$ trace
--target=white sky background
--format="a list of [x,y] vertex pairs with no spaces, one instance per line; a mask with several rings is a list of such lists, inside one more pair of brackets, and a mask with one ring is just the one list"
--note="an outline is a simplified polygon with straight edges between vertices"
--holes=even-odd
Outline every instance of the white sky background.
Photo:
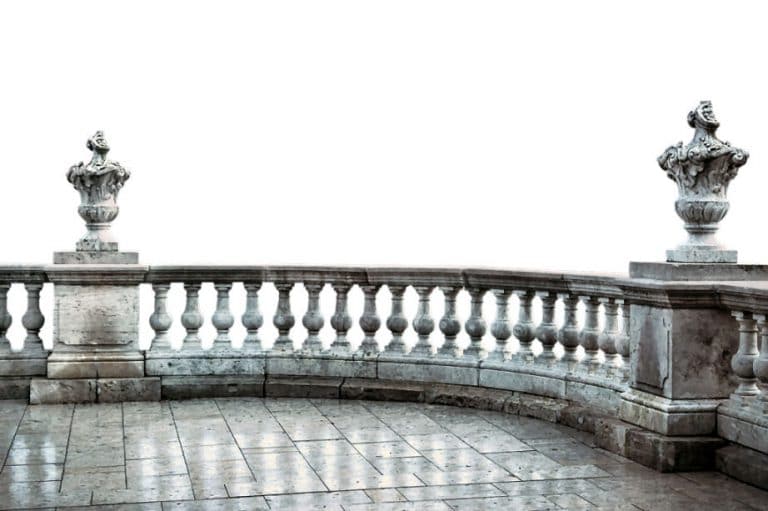
[[685,115],[701,99],[711,99],[721,124],[720,137],[751,152],[750,160],[728,190],[732,208],[722,224],[721,239],[747,262],[768,262],[768,249],[762,237],[768,152],[765,9],[757,2],[645,1],[633,7],[621,2],[501,2],[437,1],[179,2],[5,2],[0,5],[0,175],[3,223],[2,263],[47,263],[55,250],[72,250],[85,228],[77,214],[78,194],[64,179],[68,166],[89,158],[84,142],[96,129],[104,129],[114,157],[133,173],[119,197],[121,214],[112,225],[123,250],[137,250],[145,264],[340,264],[484,266],[622,272],[630,260],[663,260],[665,251],[685,238],[673,206],[678,191],[655,161],[668,145],[692,138]]

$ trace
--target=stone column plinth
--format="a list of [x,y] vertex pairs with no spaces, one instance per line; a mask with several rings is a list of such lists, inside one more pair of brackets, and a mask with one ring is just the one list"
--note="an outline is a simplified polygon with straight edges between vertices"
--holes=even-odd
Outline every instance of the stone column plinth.
[[[630,337],[631,389],[624,394],[620,415],[623,420],[662,434],[672,436],[709,435],[717,433],[717,407],[734,391],[736,383],[730,360],[739,347],[739,327],[729,311],[722,309],[712,288],[706,281],[723,280],[738,274],[768,276],[760,268],[750,271],[723,265],[709,265],[690,268],[661,263],[631,263],[631,276],[638,277],[641,273],[643,280],[634,280],[634,287],[628,290],[626,297],[631,304],[630,319]],[[697,281],[689,280],[698,270],[702,279]]]
[[156,400],[160,398],[160,378],[145,378],[144,355],[139,348],[139,284],[143,283],[148,267],[136,264],[113,265],[99,264],[61,264],[46,267],[47,279],[54,284],[54,301],[53,349],[47,361],[47,380],[32,380],[29,402],[35,403]]

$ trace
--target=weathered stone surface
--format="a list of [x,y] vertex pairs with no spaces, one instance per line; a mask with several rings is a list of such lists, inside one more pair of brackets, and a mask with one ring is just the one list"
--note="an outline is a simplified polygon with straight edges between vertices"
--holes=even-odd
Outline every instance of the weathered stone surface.
[[629,424],[620,420],[604,417],[597,417],[594,421],[595,444],[599,447],[619,455],[626,457],[628,456],[628,439],[630,431],[641,431],[641,428]]
[[531,374],[530,370],[524,373],[515,371],[515,366],[508,365],[500,369],[495,368],[499,365],[484,362],[479,375],[479,384],[484,387],[503,389],[556,398],[564,398],[566,394],[566,387],[565,374],[561,373],[558,377],[545,375]]
[[162,399],[192,399],[204,397],[264,397],[264,376],[165,376],[161,377]]
[[265,371],[265,364],[264,353],[247,350],[238,350],[231,348],[221,348],[205,350],[195,348],[180,351],[168,350],[151,350],[146,353],[145,371],[147,375],[162,376],[182,376],[186,375],[195,376],[218,375],[263,375]]
[[144,376],[144,360],[143,355],[139,350],[105,349],[100,349],[96,346],[92,349],[82,346],[61,346],[48,357],[47,376],[54,379],[69,378],[95,378],[99,377],[114,378],[131,378]]
[[572,402],[587,404],[593,408],[610,413],[618,413],[621,401],[621,394],[613,389],[597,385],[573,381],[566,381],[566,387],[565,398]]
[[425,398],[425,384],[421,383],[372,379],[348,378],[343,381],[340,391],[340,397],[347,399],[358,399],[384,401],[404,401],[423,402]]
[[161,383],[160,378],[154,377],[146,378],[101,378],[96,380],[97,386],[96,392],[98,402],[119,402],[142,401],[159,401],[161,398]]
[[484,410],[505,411],[507,402],[510,397],[511,393],[507,391],[477,387],[438,384],[424,386],[424,401],[428,403],[457,406],[468,408],[475,408]]
[[730,441],[764,453],[768,455],[768,415],[758,410],[752,410],[746,406],[739,406],[729,402],[718,408],[717,423],[717,431],[720,436]]
[[264,386],[264,395],[267,397],[290,397],[313,398],[338,398],[340,394],[340,388],[343,380],[340,378],[310,378],[279,376],[268,376],[265,381]]
[[724,446],[725,442],[721,438],[704,436],[698,437],[673,437],[661,435],[653,432],[631,429],[627,433],[627,456],[632,460],[661,472],[669,472],[711,470],[715,467],[715,451]]
[[672,399],[712,399],[728,397],[735,383],[730,366],[730,356],[738,350],[738,327],[728,311],[716,309],[672,309],[633,304],[631,308],[631,339],[632,387]]
[[272,375],[318,376],[335,377],[375,378],[377,374],[376,357],[353,356],[352,354],[342,355],[329,354],[291,353],[269,352],[266,355],[266,373]]
[[751,281],[768,280],[768,265],[748,264],[695,263],[645,262],[629,262],[629,269],[630,278],[643,279],[650,279],[664,281]]
[[715,433],[717,418],[716,412],[719,402],[712,400],[671,400],[632,389],[622,395],[622,399],[619,411],[619,418],[624,421],[664,435],[677,436],[707,435]]
[[520,394],[517,408],[519,415],[541,419],[549,422],[558,423],[561,421],[561,412],[571,405],[567,402],[545,397],[534,396],[526,394]]
[[30,396],[30,378],[18,377],[0,377],[0,399],[22,399],[27,400]]
[[69,345],[130,345],[137,346],[139,333],[139,293],[138,286],[119,286],[105,285],[101,286],[58,284],[54,287],[55,300],[54,321],[54,343],[61,343]]
[[30,393],[29,398],[31,404],[81,403],[82,402],[96,402],[97,398],[97,379],[32,379],[30,385]]
[[426,381],[434,383],[443,383],[461,385],[477,385],[479,376],[478,361],[435,358],[418,358],[413,356],[401,357],[385,355],[380,355],[378,365],[378,377],[383,379],[413,381]]
[[38,354],[30,354],[23,352],[12,352],[9,350],[4,350],[0,349],[0,375],[5,376],[46,376],[47,355],[42,351]]
[[721,448],[716,451],[716,466],[718,470],[729,476],[760,488],[768,490],[768,455],[753,450],[738,446],[730,446]]
[[53,264],[139,264],[139,259],[138,252],[116,252],[94,251],[76,251],[74,252],[54,252],[53,259]]

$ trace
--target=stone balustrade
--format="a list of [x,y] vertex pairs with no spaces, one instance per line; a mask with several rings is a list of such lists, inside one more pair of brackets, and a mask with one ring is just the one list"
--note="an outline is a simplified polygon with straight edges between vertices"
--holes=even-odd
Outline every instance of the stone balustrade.
[[[768,442],[768,266],[737,264],[737,251],[724,248],[714,236],[729,207],[726,188],[748,160],[748,153],[716,138],[718,123],[708,101],[689,113],[688,123],[696,131],[690,143],[670,146],[657,161],[679,189],[676,211],[685,224],[689,239],[667,253],[667,262],[630,262],[628,275],[585,274],[491,269],[285,266],[146,266],[139,263],[138,252],[121,252],[108,227],[118,213],[117,195],[131,172],[106,157],[109,147],[101,131],[88,140],[92,160],[71,167],[67,177],[79,193],[87,231],[74,252],[55,252],[52,266],[0,266],[0,398],[29,398],[32,403],[94,402],[228,396],[285,396],[396,399],[477,406],[534,416],[593,432],[599,446],[662,471],[712,469],[716,461],[741,479],[767,486]],[[28,306],[20,321],[26,332],[23,343],[11,345],[7,333],[12,321],[7,299],[12,285],[24,285]],[[45,350],[39,334],[46,320],[40,306],[40,291],[51,282],[54,296],[52,351]],[[140,286],[152,286],[153,304],[140,315]],[[207,311],[200,294],[213,285],[216,306]],[[170,307],[169,298],[179,288],[184,292],[184,307]],[[146,317],[153,337],[140,344],[140,323]],[[727,441],[749,452],[735,456],[723,448]],[[321,298],[330,291],[336,299],[331,311]],[[276,335],[263,331],[270,318]],[[177,339],[174,323],[184,330]]]

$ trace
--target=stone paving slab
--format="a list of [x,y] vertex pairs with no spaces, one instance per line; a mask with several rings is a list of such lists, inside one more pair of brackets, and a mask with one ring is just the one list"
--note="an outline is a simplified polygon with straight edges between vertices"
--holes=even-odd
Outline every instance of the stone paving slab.
[[481,509],[654,511],[668,509],[768,510],[768,493],[713,472],[662,474],[595,447],[589,435],[538,420],[492,412],[414,403],[349,401],[315,398],[221,398],[151,403],[60,405],[29,405],[18,401],[0,401],[0,509],[103,510],[107,511],[384,510],[477,510]]

